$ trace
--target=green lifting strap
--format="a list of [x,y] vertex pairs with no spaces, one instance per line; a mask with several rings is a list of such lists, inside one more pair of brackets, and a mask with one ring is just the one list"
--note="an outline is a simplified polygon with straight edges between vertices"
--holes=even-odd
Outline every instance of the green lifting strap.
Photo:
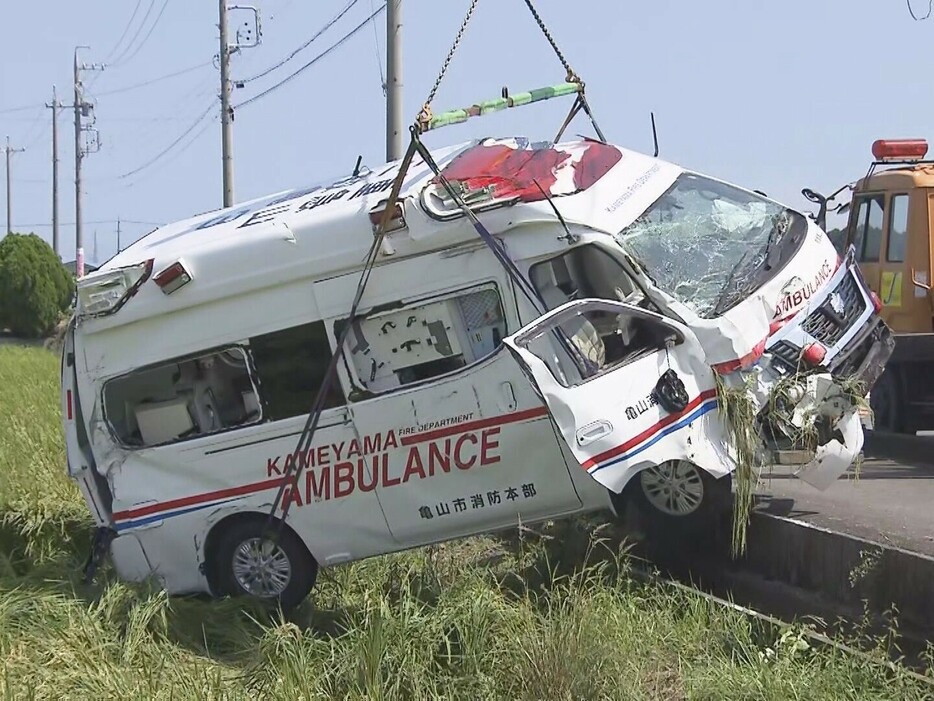
[[583,95],[583,84],[576,82],[565,82],[559,84],[489,100],[463,108],[450,110],[431,117],[429,123],[420,125],[420,131],[424,132],[437,129],[454,124],[462,123],[473,117],[481,116],[558,97],[574,94]]

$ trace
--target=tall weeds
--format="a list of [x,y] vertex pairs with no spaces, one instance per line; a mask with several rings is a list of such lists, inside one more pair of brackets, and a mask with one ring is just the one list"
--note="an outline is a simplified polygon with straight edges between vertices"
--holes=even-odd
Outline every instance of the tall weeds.
[[879,669],[839,654],[802,647],[797,636],[769,637],[742,615],[671,587],[637,584],[616,530],[578,520],[542,525],[497,537],[476,537],[323,571],[313,597],[288,619],[244,602],[170,598],[156,589],[119,583],[105,567],[97,584],[85,587],[77,576],[90,533],[90,521],[75,489],[65,477],[58,412],[57,359],[44,351],[0,348],[0,611],[0,689],[8,699],[454,699],[528,699],[833,698],[913,701],[927,691],[903,674],[882,674]]

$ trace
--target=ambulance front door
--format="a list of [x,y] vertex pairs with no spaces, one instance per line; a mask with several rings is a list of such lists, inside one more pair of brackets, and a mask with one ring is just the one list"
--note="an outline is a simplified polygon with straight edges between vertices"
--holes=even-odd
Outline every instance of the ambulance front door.
[[[452,257],[449,253],[431,254],[374,269],[361,302],[361,314],[343,351],[342,373],[351,389],[349,405],[360,445],[374,474],[373,482],[394,539],[405,545],[415,545],[575,512],[582,506],[546,410],[533,388],[528,385],[501,341],[509,330],[520,328],[510,281],[486,248],[477,248]],[[318,299],[347,299],[359,275],[319,282]],[[346,315],[345,309],[324,312],[331,320],[329,333],[337,333]]]
[[717,398],[713,376],[696,337],[687,327],[643,308],[614,301],[590,299],[563,304],[505,340],[521,367],[542,396],[557,429],[581,467],[606,488],[618,493],[639,470],[674,460],[688,460],[715,474],[724,474],[729,457],[725,452],[722,429],[716,414]]

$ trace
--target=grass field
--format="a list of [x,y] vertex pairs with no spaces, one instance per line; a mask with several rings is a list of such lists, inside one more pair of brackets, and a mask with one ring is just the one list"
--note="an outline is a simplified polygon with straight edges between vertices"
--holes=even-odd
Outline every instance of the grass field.
[[373,560],[323,573],[311,599],[288,621],[241,603],[168,598],[158,591],[121,584],[104,568],[93,587],[81,583],[79,573],[91,535],[90,522],[77,491],[65,477],[59,413],[58,358],[45,350],[0,346],[0,687],[9,699],[364,699],[862,699],[904,701],[924,698],[930,689],[905,675],[829,649],[810,648],[794,629],[781,636],[696,596],[660,586],[639,585],[627,575],[626,559],[602,547],[583,524],[558,524],[520,538],[478,538]]

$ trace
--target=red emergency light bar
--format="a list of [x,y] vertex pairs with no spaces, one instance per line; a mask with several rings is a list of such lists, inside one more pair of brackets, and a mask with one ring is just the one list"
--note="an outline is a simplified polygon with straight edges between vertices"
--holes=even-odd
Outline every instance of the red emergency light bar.
[[922,160],[927,153],[928,145],[926,139],[879,139],[872,144],[872,154],[877,161],[909,161]]

